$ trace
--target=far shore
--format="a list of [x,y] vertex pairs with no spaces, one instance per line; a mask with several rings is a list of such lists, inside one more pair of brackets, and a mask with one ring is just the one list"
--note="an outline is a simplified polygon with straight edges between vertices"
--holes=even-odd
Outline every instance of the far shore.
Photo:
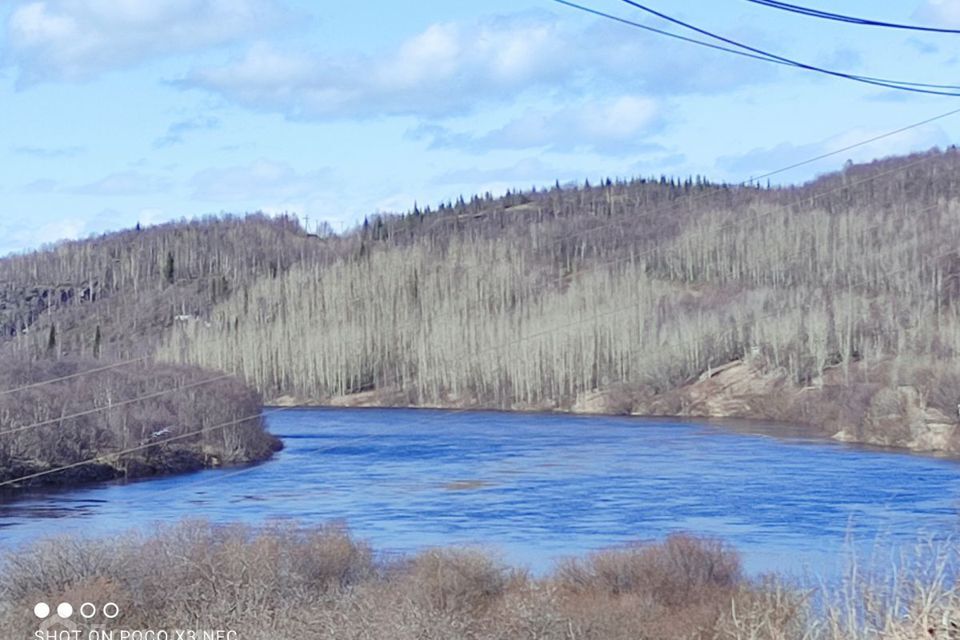
[[510,409],[453,405],[406,405],[385,403],[378,400],[374,391],[330,398],[322,401],[299,399],[289,396],[283,396],[266,401],[264,407],[294,409],[411,410],[430,412],[520,414],[553,416],[562,415],[578,417],[627,418],[656,421],[673,421],[694,422],[742,434],[789,440],[807,440],[812,442],[827,443],[866,451],[891,452],[960,461],[960,455],[948,451],[933,449],[919,449],[906,446],[886,445],[852,440],[840,434],[832,434],[817,426],[808,423],[768,419],[761,417],[737,417],[689,414],[653,414],[589,411],[573,409],[533,407],[519,407]]

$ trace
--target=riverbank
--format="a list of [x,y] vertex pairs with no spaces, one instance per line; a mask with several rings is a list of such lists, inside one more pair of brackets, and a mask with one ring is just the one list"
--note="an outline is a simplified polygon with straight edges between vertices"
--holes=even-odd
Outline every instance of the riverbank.
[[[147,534],[118,534],[102,540],[66,539],[39,542],[0,561],[0,623],[14,637],[32,637],[37,627],[80,629],[105,622],[108,629],[233,629],[243,640],[375,638],[431,640],[534,638],[541,640],[615,640],[696,638],[700,640],[833,640],[950,638],[960,617],[960,602],[948,582],[936,576],[953,575],[958,561],[955,547],[931,548],[905,559],[892,582],[865,567],[850,567],[849,588],[837,593],[824,586],[808,590],[772,575],[755,581],[744,576],[736,550],[717,540],[675,534],[660,542],[601,552],[561,562],[545,577],[535,578],[522,568],[506,565],[487,552],[469,549],[434,549],[401,558],[385,559],[341,528],[215,526],[201,522],[186,522]],[[60,621],[55,614],[41,622],[33,614],[36,602],[116,603],[116,618]]]
[[241,453],[229,453],[218,447],[195,442],[182,445],[164,445],[145,450],[138,455],[126,453],[106,453],[67,465],[51,465],[42,461],[16,461],[4,469],[3,477],[13,479],[12,483],[0,488],[0,495],[15,495],[19,490],[45,488],[70,488],[85,484],[118,480],[133,480],[194,472],[206,469],[245,465],[268,461],[275,452],[282,450],[283,444],[279,439],[269,436],[258,447],[245,450]]
[[884,371],[876,370],[866,377],[862,369],[827,368],[822,377],[805,386],[794,385],[786,373],[758,360],[734,360],[706,372],[696,379],[676,388],[657,393],[622,386],[581,394],[572,402],[564,404],[516,405],[506,408],[489,406],[461,398],[452,398],[447,403],[410,403],[407,395],[399,390],[374,390],[317,400],[286,395],[272,399],[266,404],[279,407],[406,408],[457,410],[493,410],[529,413],[564,413],[584,415],[623,415],[658,418],[664,417],[744,421],[755,426],[754,433],[771,435],[770,423],[790,426],[792,435],[940,456],[960,457],[960,424],[941,407],[930,402],[930,391],[915,386],[883,384]]
[[0,388],[10,390],[0,395],[0,489],[4,494],[35,487],[70,487],[85,483],[118,479],[132,479],[262,461],[281,448],[283,443],[265,430],[259,393],[228,375],[195,367],[136,361],[126,363],[82,359],[32,362],[7,360],[0,374]]

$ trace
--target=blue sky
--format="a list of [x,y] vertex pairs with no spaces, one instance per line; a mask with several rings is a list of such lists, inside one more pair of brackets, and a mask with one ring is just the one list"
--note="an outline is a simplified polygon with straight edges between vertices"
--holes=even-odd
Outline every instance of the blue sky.
[[[0,198],[0,253],[30,249],[46,243],[130,226],[221,212],[288,211],[341,229],[376,211],[403,210],[475,193],[613,176],[700,174],[736,182],[959,107],[960,99],[898,93],[728,56],[590,17],[547,0],[324,3],[283,0],[13,0],[0,5]],[[649,0],[652,6],[776,53],[854,73],[923,82],[960,83],[959,36],[922,34],[828,23],[775,11],[740,0]],[[844,163],[954,143],[960,133],[960,115],[780,176],[781,181],[801,181]],[[884,20],[960,27],[960,0],[904,0],[894,3],[846,0],[841,11]],[[582,0],[593,7],[673,30],[617,0]],[[809,0],[809,6],[836,10],[841,3]]]

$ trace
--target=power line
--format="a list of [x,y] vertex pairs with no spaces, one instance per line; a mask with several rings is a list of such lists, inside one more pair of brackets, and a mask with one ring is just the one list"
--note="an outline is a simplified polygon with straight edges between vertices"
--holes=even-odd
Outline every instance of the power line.
[[38,422],[0,431],[0,437],[68,420],[95,414],[150,399],[158,398],[168,394],[199,387],[217,381],[233,377],[233,374],[226,373],[214,377],[183,385],[147,394],[111,404],[53,418]]
[[[853,144],[776,170],[740,183],[744,185],[748,185],[760,179],[778,174],[915,128],[960,113],[960,109],[955,109]],[[0,487],[67,469],[159,445],[252,419],[257,416],[252,416],[242,419],[149,443],[127,450],[105,454],[92,459],[10,480],[0,483]],[[101,411],[203,384],[231,376],[226,374],[208,380],[131,399],[109,406],[82,412],[42,423],[20,427],[4,432],[0,432],[0,436],[68,418],[91,414]],[[931,158],[922,158],[906,165],[872,175],[858,181],[817,194],[799,199],[797,202],[810,201],[811,203],[831,193],[909,169],[929,161]],[[0,395],[13,393],[22,390],[80,377],[89,374],[124,366],[147,359],[146,356],[90,370],[1,391]],[[525,336],[519,339],[488,350],[497,351],[510,346],[586,322],[588,320],[582,320]],[[596,266],[607,266],[628,260],[635,260],[646,255],[651,255],[662,249],[653,249],[602,263]],[[614,223],[607,225],[601,225],[570,235],[573,237],[620,224]],[[715,192],[707,192],[685,199],[689,202],[712,196]],[[601,317],[624,311],[624,309],[617,309],[589,319],[595,321]],[[583,275],[584,271],[579,271],[564,277],[571,278]],[[735,226],[737,221],[721,225],[720,229]],[[288,408],[268,411],[261,415],[273,414]],[[579,6],[563,0],[554,0],[575,7]],[[753,217],[749,222],[756,222],[761,216]],[[678,204],[672,204],[670,210],[675,210]],[[594,267],[585,271],[591,271],[598,267]],[[947,253],[956,253],[956,249]]]
[[[260,470],[262,465],[253,465],[230,471],[219,470],[215,475],[209,475],[193,481],[178,482],[171,486],[154,491],[154,495],[167,493],[173,491],[182,492],[203,485],[221,482],[231,478]],[[313,455],[339,448],[377,440],[381,438],[381,434],[375,432],[364,436],[361,436],[321,447],[311,448],[310,453]],[[444,416],[454,415],[464,410],[452,410],[443,412]],[[120,504],[132,505],[140,503],[133,500],[128,500]],[[293,409],[298,407],[282,407],[276,411]]]
[[123,455],[182,440],[195,436],[253,420],[272,414],[291,409],[293,407],[286,407],[273,410],[263,411],[240,418],[180,434],[122,450],[103,454],[87,459],[37,472],[0,482],[0,487],[13,485],[24,481],[46,476],[63,471],[117,458]]
[[[118,451],[103,454],[84,460],[37,472],[0,482],[0,488],[86,465],[118,458],[124,455],[200,435],[259,418],[289,410],[295,407],[284,407],[261,412],[208,427],[202,428]],[[477,356],[493,352],[499,352],[527,341],[548,336],[553,333],[636,309],[635,301],[622,306],[557,326],[537,331],[492,347],[480,350],[471,355]],[[905,170],[905,166],[888,172],[884,172],[862,179],[860,183],[869,182],[889,173]],[[935,260],[947,255],[956,254],[959,250],[954,248],[930,257]],[[473,410],[466,408],[443,414],[447,417]],[[642,345],[630,351],[631,357],[647,346]],[[907,166],[911,166],[930,160],[924,158]],[[773,312],[760,317],[769,318],[777,317]],[[924,209],[929,210],[941,205],[938,203]],[[810,197],[811,201],[826,194]],[[797,202],[802,202],[808,198],[801,198]],[[848,282],[847,289],[852,289]]]
[[[926,94],[959,97],[960,93],[935,90],[927,88],[935,85],[926,85],[919,83],[905,82],[844,73],[804,63],[759,49],[722,36],[651,8],[633,0],[621,0],[625,3],[667,21],[714,39],[774,60],[778,60],[786,64],[807,70],[866,84],[899,90]],[[959,89],[960,87],[941,85],[941,88]]]
[[[804,64],[751,47],[717,35],[656,11],[631,0],[622,0],[628,4],[679,25],[747,50],[743,51],[710,43],[659,29],[566,0],[553,0],[557,3],[630,26],[690,43],[757,60],[822,72],[840,77],[895,89],[911,90],[938,95],[960,96],[960,93],[920,90],[907,87],[949,89],[960,89],[959,85],[943,85],[887,80],[832,71]],[[796,168],[945,117],[960,110],[955,110],[874,138],[785,167],[749,180],[746,184]],[[147,360],[146,356],[93,369],[0,391],[1,396],[77,378]],[[763,4],[775,4],[796,7],[771,0],[747,0]],[[607,225],[601,225],[581,233],[588,233]]]
[[[602,317],[634,309],[636,305],[630,304],[603,314],[599,314],[538,333],[526,336],[515,341],[484,350],[473,355],[480,355],[488,351],[499,351],[520,342],[542,337],[551,333],[577,325],[598,320]],[[260,466],[253,466],[230,472],[224,472],[220,475],[206,477],[197,481],[179,484],[174,487],[158,490],[158,493],[164,493],[174,490],[181,490],[185,487],[204,485],[223,481],[240,475],[257,471]],[[462,408],[433,414],[421,423],[437,423],[457,415],[477,411],[473,408]],[[362,436],[316,449],[315,453],[372,440],[377,438],[380,434],[373,433],[366,436]],[[754,326],[759,326],[761,322],[779,317],[776,311],[758,315],[753,321]],[[927,257],[929,261],[960,253],[960,249],[953,248],[946,251]],[[856,283],[847,283],[846,289],[851,292],[855,287],[870,284],[865,278]],[[629,357],[635,357],[648,347],[641,345],[627,352]],[[898,328],[876,330],[872,335],[880,335],[893,332]],[[886,278],[911,267],[905,267],[884,273]],[[931,210],[942,205],[935,203],[915,213],[922,213]],[[273,415],[295,407],[283,407],[272,411]],[[867,300],[871,302],[880,299],[885,294],[879,294]],[[125,504],[134,504],[132,500]],[[637,416],[641,417],[655,417],[653,416]]]
[[883,133],[847,146],[813,157],[750,179],[745,184],[749,184],[797,168],[867,145],[934,122],[960,113],[960,109],[955,109],[905,126],[898,129]]
[[903,24],[867,19],[805,7],[775,0],[746,0],[752,3],[801,15],[863,26],[881,27],[915,31],[952,34],[960,34],[960,30],[954,29]]
[[[737,183],[735,186],[748,186],[761,180],[876,142],[960,113],[958,108],[910,124],[857,142],[838,149],[803,160]],[[82,377],[88,375],[125,366],[149,359],[145,356],[96,368],[0,391],[0,396]],[[863,182],[868,182],[880,177],[891,175],[927,162],[928,158],[922,158],[914,162],[866,178],[851,185],[847,185],[810,196],[809,200],[813,202],[829,194]],[[0,436],[64,419],[86,415],[141,400],[157,397],[166,392],[159,392],[74,415],[63,417],[37,424],[0,432]],[[598,231],[620,226],[621,222],[612,222],[591,227],[551,241],[553,244]],[[630,259],[635,259],[653,255],[662,250],[658,246],[648,250],[602,263],[597,266],[608,266]],[[664,209],[662,213],[670,213],[679,206],[714,196],[714,192],[710,191],[691,196]],[[595,267],[584,271],[574,272],[564,278],[570,278],[594,271]],[[170,392],[198,385],[166,390]],[[358,301],[362,296],[355,296],[350,302]],[[227,375],[210,379],[209,381],[219,380]],[[564,4],[572,4],[564,0],[555,0]],[[402,328],[413,328],[414,323]],[[723,228],[736,225],[728,223]]]
[[[195,430],[160,440],[154,441],[119,451],[104,454],[84,460],[0,482],[0,488],[67,470],[110,460],[124,455],[200,435],[256,419],[288,411],[296,407],[281,407]],[[477,352],[473,355],[482,355],[486,353],[501,351],[536,338],[541,338],[556,332],[631,310],[636,308],[635,302],[631,304],[561,325],[527,335],[517,339]],[[440,417],[445,418],[455,415],[475,411],[472,407],[443,412]],[[931,257],[935,259],[960,252],[958,249],[951,249],[946,252]],[[638,355],[647,345],[643,345],[630,351],[629,356]],[[774,313],[769,313],[757,319],[771,319],[777,317]],[[357,438],[356,442],[374,438],[374,435]],[[235,473],[238,475],[252,469],[244,469]],[[940,205],[931,205],[927,210]],[[865,280],[859,284],[866,284]],[[879,299],[879,295],[873,299]]]
[[[567,0],[552,0],[558,3],[596,16],[608,19],[633,27],[686,42],[729,53],[740,56],[768,62],[774,62],[771,58],[725,47],[656,28],[625,18]],[[777,61],[777,63],[786,65],[787,63]]]
[[[765,179],[826,159],[949,117],[960,113],[958,108],[859,141],[835,150],[823,153],[742,181],[733,185],[746,187]],[[623,225],[622,221],[601,224],[550,240],[548,246],[553,246],[568,240]],[[663,208],[661,212],[665,214],[671,213],[682,205],[687,205],[716,195],[712,190],[696,194],[691,194],[682,200]],[[627,260],[654,254],[661,249],[655,247],[624,258],[616,259],[613,264]],[[602,263],[583,271],[577,272],[564,276],[564,280],[588,273],[600,267],[609,266],[609,263]],[[440,217],[430,225],[428,232],[448,222],[450,218],[441,214],[434,214]],[[390,233],[392,238],[405,233],[412,234],[417,228],[408,226]],[[350,304],[363,300],[366,296],[362,292],[354,295],[346,302]],[[403,330],[417,327],[419,322],[415,321],[402,326],[397,330]],[[891,173],[910,168],[912,164],[889,171]],[[564,0],[554,0],[563,4],[578,6]],[[625,21],[645,29],[646,25]],[[486,274],[492,269],[494,265],[488,265]],[[350,342],[363,341],[362,336]],[[742,54],[735,50],[729,49],[732,53]],[[681,36],[677,36],[684,40],[692,40]],[[661,32],[667,35],[675,35],[668,32]],[[723,48],[713,45],[706,45],[715,48]],[[927,161],[921,159],[918,164]],[[617,16],[610,16],[618,20]]]
[[[851,144],[836,150],[817,155],[745,180],[733,185],[740,187],[748,187],[760,181],[852,150],[920,127],[949,117],[960,113],[960,107],[931,117]],[[706,191],[700,194],[692,195],[672,205],[662,213],[672,213],[681,205],[685,205],[714,196],[715,191]],[[622,222],[609,222],[556,239],[554,243],[580,236],[600,230],[621,226]],[[882,173],[879,175],[889,175],[925,162],[928,159],[921,159],[915,162]],[[640,256],[654,253],[659,248],[655,248],[635,255]],[[813,197],[821,197],[827,194],[821,194]]]
[[[724,47],[707,42],[661,30],[613,15],[576,4],[567,0],[553,0],[562,4],[583,10],[598,16],[614,20],[629,25],[699,45],[767,62],[795,68],[806,68],[808,65],[770,54],[766,55],[755,55],[740,50]],[[882,86],[901,85],[905,87],[914,87],[936,89],[960,90],[960,85],[913,82],[911,81],[893,80],[858,74],[842,74],[852,79],[865,82],[881,84]],[[936,95],[956,95],[952,93],[944,94],[936,93]]]
[[[774,175],[880,140],[959,113],[960,109],[955,109],[870,138],[834,151],[793,164],[745,181],[740,185],[748,185],[757,180]],[[110,405],[15,428],[0,432],[0,436],[8,435],[68,419],[94,414],[103,411],[205,384],[229,377],[231,373],[176,388],[156,392]],[[927,162],[930,158],[922,158],[914,162],[867,177],[852,184],[832,189],[826,192],[799,199],[798,202],[808,201],[813,202],[831,193],[902,171]],[[140,361],[146,358],[138,358],[92,370],[48,380],[1,392],[0,394],[7,393],[79,377],[86,374],[110,369]],[[180,439],[189,434],[184,434],[171,439],[159,440],[130,450],[107,454],[87,461],[61,468],[66,469],[97,461],[105,457],[122,455],[134,451]],[[601,267],[608,267],[621,262],[655,254],[660,248],[654,248],[643,252],[605,262],[590,268],[587,273]],[[569,324],[526,336],[519,340],[523,342],[583,323],[582,320]],[[32,475],[0,483],[0,487],[38,476]],[[573,237],[615,225],[600,225],[571,236]],[[692,201],[712,196],[713,191],[686,199]],[[584,275],[584,270],[565,276],[571,278]],[[736,226],[735,222],[720,225],[721,229]],[[625,309],[616,309],[603,315],[605,316],[621,312]],[[751,218],[750,223],[756,222],[763,214]],[[56,472],[58,468],[39,474],[44,475]],[[677,205],[672,205],[670,210],[675,209]],[[599,320],[599,316],[591,320]]]
[[[880,87],[924,94],[956,97],[960,97],[960,85],[941,84],[894,80],[862,75],[844,73],[810,65],[750,47],[683,23],[684,26],[746,50],[745,52],[663,30],[568,0],[551,0],[574,9],[636,28],[700,46],[769,63],[812,71]],[[647,7],[636,5],[634,5],[647,11]],[[675,20],[665,16],[665,20]]]
[[[846,146],[842,148],[797,162],[746,180],[733,186],[748,186],[761,180],[881,140],[960,113],[960,109],[954,109]],[[822,192],[801,198],[798,202],[808,201],[812,204],[825,197],[879,178],[903,172],[931,161],[932,157],[922,157],[910,162]],[[652,257],[662,252],[663,248],[655,246],[641,251],[597,263],[585,269],[568,273],[558,279],[557,285],[567,284],[577,278],[606,267],[647,257]],[[706,191],[696,194],[692,194],[654,212],[665,215],[675,212],[680,207],[715,196],[717,191]],[[620,221],[601,224],[551,240],[552,245],[607,229],[622,227],[625,223]],[[776,210],[772,208],[747,219],[732,220],[721,225],[718,229],[725,229],[748,223],[753,224]],[[421,328],[421,323],[417,320],[393,328],[395,332]],[[365,338],[361,336],[347,342],[351,346],[361,343]],[[353,303],[364,298],[358,293],[346,302]],[[484,276],[494,267],[489,264]],[[468,312],[475,307],[471,303],[467,308]]]
[[0,390],[0,396],[14,394],[19,392],[69,380],[80,378],[85,376],[126,366],[150,359],[146,356],[118,362],[92,369],[85,370],[71,374],[28,384],[17,387],[4,390]]

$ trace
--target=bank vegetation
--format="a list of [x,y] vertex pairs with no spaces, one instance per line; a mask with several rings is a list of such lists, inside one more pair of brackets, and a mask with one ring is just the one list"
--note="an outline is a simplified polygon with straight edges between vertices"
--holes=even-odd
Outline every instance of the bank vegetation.
[[264,430],[259,395],[234,377],[193,367],[136,362],[105,370],[96,361],[60,360],[33,362],[7,360],[0,372],[0,483],[0,494],[43,485],[73,485],[83,481],[127,479],[265,460],[280,447],[279,441]]
[[132,533],[105,540],[63,538],[41,541],[6,556],[0,564],[0,623],[11,637],[30,637],[41,624],[33,615],[35,602],[116,603],[121,614],[114,621],[71,619],[73,625],[106,624],[106,629],[235,629],[244,640],[345,639],[378,638],[430,640],[620,640],[944,640],[957,636],[960,608],[955,582],[957,549],[949,545],[927,544],[895,566],[897,570],[877,573],[857,566],[836,586],[802,586],[775,576],[745,577],[737,552],[719,541],[676,534],[659,543],[629,546],[562,561],[543,577],[500,562],[495,554],[471,548],[430,549],[408,557],[385,559],[340,528],[214,526],[203,522],[186,522],[149,533]]

